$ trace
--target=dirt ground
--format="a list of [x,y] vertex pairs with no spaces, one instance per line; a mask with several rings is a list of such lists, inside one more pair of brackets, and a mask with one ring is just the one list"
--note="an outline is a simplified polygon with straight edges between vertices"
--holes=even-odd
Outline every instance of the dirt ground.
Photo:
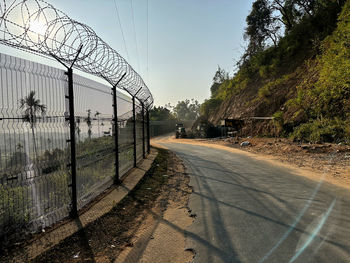
[[[189,179],[185,174],[184,164],[173,154],[171,154],[172,161],[168,168],[168,174],[169,178],[166,185],[163,186],[164,191],[158,198],[154,206],[151,210],[147,211],[147,215],[142,224],[135,234],[132,240],[133,246],[125,249],[114,262],[118,262],[132,263],[136,262],[149,263],[163,263],[167,262],[176,263],[182,263],[189,262],[193,259],[194,255],[191,251],[185,251],[185,237],[184,232],[185,228],[192,224],[193,219],[187,206],[189,194],[193,191],[188,185]],[[164,204],[167,204],[165,208]]]
[[[247,155],[254,158],[272,162],[277,165],[281,165],[295,170],[296,174],[308,177],[308,178],[319,181],[321,178],[327,182],[350,189],[350,146],[326,143],[324,144],[299,144],[287,139],[273,138],[226,138],[204,139],[175,139],[174,136],[157,137],[152,140],[153,145],[161,147],[161,142],[169,143],[178,143],[199,144],[206,145],[210,147],[223,148],[230,151]],[[250,145],[244,147],[240,146],[243,141],[248,141]]]
[[[151,168],[130,194],[114,207],[112,211],[89,225],[74,235],[64,240],[50,250],[36,258],[32,262],[163,262],[190,262],[195,255],[190,251],[185,251],[185,242],[184,229],[192,223],[192,218],[187,206],[188,199],[192,189],[188,186],[189,178],[185,173],[183,164],[175,155],[165,150],[159,149],[159,153]],[[167,251],[163,250],[166,243]]]

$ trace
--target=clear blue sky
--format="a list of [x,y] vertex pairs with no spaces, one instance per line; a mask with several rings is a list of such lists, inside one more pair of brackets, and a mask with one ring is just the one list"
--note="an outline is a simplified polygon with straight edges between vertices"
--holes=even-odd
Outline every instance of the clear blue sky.
[[[113,0],[46,0],[75,20],[85,23],[95,30],[98,35],[125,58],[129,59],[129,63],[139,72],[154,95],[156,105],[163,105],[169,102],[173,105],[179,100],[195,98],[201,102],[210,96],[209,89],[218,64],[232,74],[235,62],[240,56],[243,50],[244,42],[242,37],[245,26],[245,19],[251,8],[252,0],[132,0],[133,5],[136,33],[133,28],[132,17],[131,0],[116,0],[125,37],[127,52],[125,50]],[[147,71],[147,1],[149,9],[148,30],[149,47]],[[0,52],[11,53],[8,48],[0,46]],[[137,41],[137,49],[136,47],[135,34]]]

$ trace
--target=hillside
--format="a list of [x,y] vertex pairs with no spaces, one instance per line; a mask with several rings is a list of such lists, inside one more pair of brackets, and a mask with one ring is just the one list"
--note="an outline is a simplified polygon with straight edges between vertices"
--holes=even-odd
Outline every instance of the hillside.
[[[298,18],[291,28],[284,33],[277,43],[266,45],[252,51],[252,38],[256,32],[250,35],[250,45],[240,61],[238,70],[233,77],[229,78],[219,70],[214,78],[211,98],[205,101],[201,108],[201,113],[209,119],[214,125],[218,125],[221,119],[228,118],[242,119],[256,116],[275,117],[278,135],[299,140],[336,142],[349,140],[350,134],[350,1],[303,1],[307,2],[323,2],[311,12],[306,12]],[[254,135],[271,135],[273,131],[273,121],[254,121],[253,126]],[[247,133],[251,131],[251,123],[247,121],[242,133]],[[248,25],[246,30],[249,34],[249,15],[247,19]],[[254,2],[252,13],[254,12]]]

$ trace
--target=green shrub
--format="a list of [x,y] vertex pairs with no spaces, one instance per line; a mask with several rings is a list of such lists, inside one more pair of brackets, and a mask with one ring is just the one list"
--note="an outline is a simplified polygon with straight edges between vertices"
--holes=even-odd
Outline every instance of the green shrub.
[[214,98],[210,99],[208,99],[204,101],[201,105],[200,110],[200,114],[207,117],[210,113],[214,111],[221,105],[222,101],[222,99]]
[[42,170],[43,174],[48,174],[58,170],[63,167],[63,166],[65,162],[65,152],[62,150],[57,148],[52,151],[46,150],[39,160],[42,167]]
[[293,140],[300,140],[310,142],[336,142],[343,141],[348,142],[350,137],[350,121],[345,121],[338,119],[316,119],[300,125],[300,126],[296,127],[294,131],[291,136]]
[[24,186],[20,186],[14,187],[4,185],[0,185],[0,229],[3,229],[1,234],[10,235],[16,232],[19,232],[24,229],[27,225],[29,221],[29,207],[28,207],[31,202],[30,197],[24,194],[28,192]]
[[277,131],[276,129],[277,134],[281,134],[280,133],[283,129],[284,122],[283,113],[282,111],[277,111],[277,112],[273,114],[274,119],[274,123],[276,127]]

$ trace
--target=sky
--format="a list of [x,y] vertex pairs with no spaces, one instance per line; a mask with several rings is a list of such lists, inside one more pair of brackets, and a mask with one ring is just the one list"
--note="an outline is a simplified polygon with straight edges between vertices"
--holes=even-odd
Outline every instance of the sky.
[[[106,42],[127,60],[131,65],[142,77],[154,96],[155,105],[162,106],[168,103],[175,105],[178,101],[188,99],[196,99],[201,102],[210,97],[210,88],[212,80],[218,65],[232,74],[235,68],[235,63],[243,53],[245,43],[243,39],[243,33],[246,25],[245,18],[249,14],[253,0],[115,0],[116,6],[113,0],[46,0],[73,19],[88,25]],[[4,46],[0,45],[0,52],[19,56],[18,52]],[[30,54],[20,54],[24,58],[41,62],[39,58],[35,58]],[[45,61],[50,65],[60,67],[58,63],[50,61]],[[120,25],[116,10],[118,10],[120,21]],[[124,39],[122,34],[123,29]]]

